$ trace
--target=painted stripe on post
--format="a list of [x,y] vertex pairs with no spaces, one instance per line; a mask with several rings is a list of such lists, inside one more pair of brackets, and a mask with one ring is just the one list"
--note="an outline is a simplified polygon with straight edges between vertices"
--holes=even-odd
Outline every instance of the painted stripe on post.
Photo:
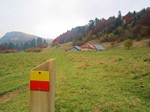
[[50,77],[49,73],[50,74],[48,71],[32,71],[30,75],[30,90],[39,91],[37,90],[44,91],[49,91],[50,85],[49,83]]
[[50,72],[44,71],[32,71],[30,75],[30,80],[39,81],[49,81],[50,80],[49,73]]
[[30,90],[32,90],[39,91],[37,90],[44,91],[49,91],[50,87],[50,85],[48,81],[38,81],[30,80]]

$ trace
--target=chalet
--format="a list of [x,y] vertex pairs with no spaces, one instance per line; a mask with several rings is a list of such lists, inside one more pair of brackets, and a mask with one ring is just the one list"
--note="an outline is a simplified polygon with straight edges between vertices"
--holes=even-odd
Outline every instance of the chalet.
[[96,49],[94,45],[92,44],[86,44],[82,46],[82,49],[91,49],[95,50]]
[[81,48],[78,46],[72,46],[70,47],[64,51],[69,51],[67,52],[72,51],[81,51]]
[[102,51],[106,49],[102,46],[100,45],[99,45],[95,45],[96,50]]
[[82,46],[82,51],[95,51],[97,50],[102,51],[106,49],[102,46],[100,45],[98,45],[90,44],[86,44]]

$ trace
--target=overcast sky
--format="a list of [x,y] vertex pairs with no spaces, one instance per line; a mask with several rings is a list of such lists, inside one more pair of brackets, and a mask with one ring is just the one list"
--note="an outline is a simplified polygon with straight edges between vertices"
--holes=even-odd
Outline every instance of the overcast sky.
[[61,34],[72,28],[77,26],[81,26],[87,24],[90,19],[94,19],[95,17],[102,18],[106,18],[106,19],[111,16],[117,16],[119,9],[122,13],[122,15],[124,15],[129,11],[133,12],[135,9],[135,11],[139,11],[144,8],[146,8],[150,6],[150,0],[0,0],[0,37],[2,37],[6,32],[15,31],[19,31],[35,35],[46,38],[55,38]]

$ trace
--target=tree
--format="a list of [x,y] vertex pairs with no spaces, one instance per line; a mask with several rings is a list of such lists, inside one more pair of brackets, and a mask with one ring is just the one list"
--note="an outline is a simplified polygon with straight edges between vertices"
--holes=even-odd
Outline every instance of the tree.
[[94,26],[98,24],[100,20],[97,18],[95,18],[94,22]]
[[8,50],[9,48],[8,44],[6,43],[0,45],[0,50]]
[[47,43],[45,38],[43,43]]
[[150,29],[148,26],[142,26],[140,30],[140,35],[144,37],[145,36],[149,35],[150,31],[149,33]]
[[27,40],[24,44],[24,50],[28,48],[29,48],[29,44]]
[[58,46],[59,45],[59,41],[56,39],[52,42],[52,46]]
[[89,20],[89,22],[87,30],[89,31],[93,29],[94,27],[94,21],[93,20]]
[[92,39],[96,39],[98,37],[96,35],[92,35]]
[[39,44],[43,42],[42,38],[38,37],[37,40],[37,44]]
[[14,49],[15,46],[11,41],[8,45],[9,49]]
[[116,28],[121,25],[122,25],[123,22],[121,14],[121,11],[119,11],[118,14],[118,16],[116,20],[115,27]]
[[121,34],[123,32],[123,28],[119,26],[117,29],[119,34]]
[[31,41],[31,45],[33,48],[36,47],[36,39],[32,39]]
[[108,36],[108,38],[111,42],[116,40],[114,33],[110,33]]
[[125,30],[125,38],[124,39],[128,38],[129,39],[133,39],[134,38],[132,32],[129,30]]
[[87,35],[90,36],[92,36],[94,32],[92,31],[94,30],[90,30]]
[[114,46],[116,38],[114,34],[112,33],[111,32],[108,36],[109,41],[111,41],[111,43],[110,43],[112,47]]
[[128,49],[129,51],[129,48],[133,46],[133,41],[130,39],[128,39],[124,41],[124,47]]

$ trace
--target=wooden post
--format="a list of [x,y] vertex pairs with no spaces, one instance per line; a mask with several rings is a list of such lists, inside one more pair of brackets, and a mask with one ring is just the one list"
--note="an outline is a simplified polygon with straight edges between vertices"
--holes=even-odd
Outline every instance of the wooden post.
[[52,59],[45,62],[33,69],[32,70],[30,74],[30,112],[54,112],[55,110],[55,87],[56,71],[56,64],[55,59]]

